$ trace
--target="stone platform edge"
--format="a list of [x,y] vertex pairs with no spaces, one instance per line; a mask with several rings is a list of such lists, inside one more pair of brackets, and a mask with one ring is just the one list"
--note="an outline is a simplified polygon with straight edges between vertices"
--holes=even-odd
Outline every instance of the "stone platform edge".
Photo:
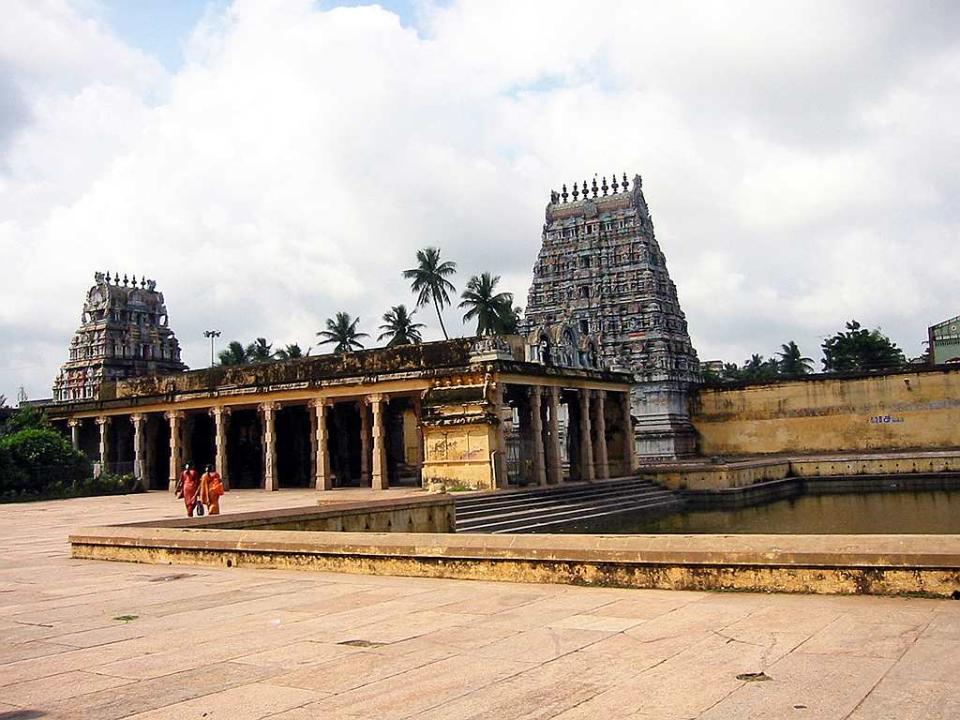
[[597,536],[575,535],[520,535],[220,530],[119,526],[79,529],[69,537],[73,558],[151,563],[281,569],[534,583],[549,583],[640,588],[841,594],[910,595],[934,597],[960,597],[960,535],[699,535]]

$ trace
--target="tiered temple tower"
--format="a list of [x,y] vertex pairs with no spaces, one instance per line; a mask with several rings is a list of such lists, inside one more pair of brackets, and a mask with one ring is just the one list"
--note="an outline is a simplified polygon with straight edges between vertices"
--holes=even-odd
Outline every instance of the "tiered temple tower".
[[82,314],[81,325],[75,333],[69,349],[69,360],[62,366],[53,388],[55,402],[98,398],[102,382],[141,375],[183,372],[187,367],[181,362],[179,343],[169,326],[163,295],[156,290],[156,283],[152,280],[113,276],[98,272],[95,276],[95,285],[88,291]]
[[541,247],[528,297],[524,326],[527,333],[540,335],[551,326],[565,324],[598,339],[602,361],[610,367],[634,372],[633,407],[637,453],[644,458],[668,459],[695,453],[696,435],[689,418],[687,399],[689,387],[700,380],[698,359],[688,333],[686,320],[655,235],[639,174],[630,185],[625,174],[621,180],[575,183],[571,193],[564,184],[561,192],[552,192],[547,209]]

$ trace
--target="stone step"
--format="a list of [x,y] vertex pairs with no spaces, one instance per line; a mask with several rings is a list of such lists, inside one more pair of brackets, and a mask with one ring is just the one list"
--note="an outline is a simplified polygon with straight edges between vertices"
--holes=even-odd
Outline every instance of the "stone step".
[[510,533],[531,532],[548,528],[556,528],[589,519],[639,511],[648,511],[652,513],[656,511],[666,512],[681,508],[681,501],[671,498],[651,498],[632,501],[621,499],[615,502],[601,503],[592,506],[539,515],[504,519],[462,529],[458,527],[457,532],[467,532]]
[[683,504],[676,494],[647,480],[637,478],[556,488],[540,488],[524,492],[482,495],[456,500],[457,532],[484,532],[488,533],[529,532],[545,528],[558,528],[581,520],[631,512],[661,513],[681,508]]
[[643,497],[659,496],[674,497],[670,492],[661,488],[650,487],[634,489],[627,491],[612,491],[521,502],[493,505],[488,508],[480,508],[467,511],[463,511],[457,506],[457,520],[467,522],[477,518],[491,517],[504,515],[541,512],[555,508],[568,507],[587,506],[611,499],[621,498],[632,499]]

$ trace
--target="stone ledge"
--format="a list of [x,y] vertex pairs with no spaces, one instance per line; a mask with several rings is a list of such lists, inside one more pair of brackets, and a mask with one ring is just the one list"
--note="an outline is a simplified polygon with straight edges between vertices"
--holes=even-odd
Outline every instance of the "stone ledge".
[[688,536],[480,535],[458,534],[315,532],[186,529],[128,526],[81,529],[70,536],[73,558],[160,563],[176,563],[478,579],[499,581],[567,583],[644,588],[869,594],[913,594],[948,597],[960,588],[960,535],[855,536],[709,535]]

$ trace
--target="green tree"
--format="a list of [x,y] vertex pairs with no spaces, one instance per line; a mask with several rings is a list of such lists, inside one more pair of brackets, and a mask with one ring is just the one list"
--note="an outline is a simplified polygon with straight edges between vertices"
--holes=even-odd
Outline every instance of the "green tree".
[[241,343],[237,341],[231,341],[226,348],[219,353],[218,357],[220,366],[233,366],[244,365],[248,362],[246,351]]
[[753,354],[744,364],[741,370],[741,377],[745,380],[758,380],[769,379],[777,375],[779,371],[778,363],[774,358],[766,359],[761,355],[757,354]]
[[378,337],[378,342],[388,338],[387,347],[409,344],[419,344],[422,340],[420,330],[424,325],[413,321],[414,312],[409,312],[404,304],[393,307],[386,313],[382,317],[384,324],[380,325],[379,329],[384,331]]
[[8,435],[16,433],[23,430],[34,429],[51,429],[50,424],[42,410],[31,406],[25,406],[16,410],[6,421],[0,429],[0,435]]
[[477,320],[476,335],[503,334],[506,322],[510,321],[513,309],[513,297],[511,293],[504,292],[496,293],[496,287],[500,280],[500,276],[493,276],[487,271],[478,276],[474,276],[469,279],[465,290],[461,296],[462,300],[458,306],[462,308],[467,308],[467,312],[463,315],[463,321]]
[[305,354],[297,343],[291,343],[282,348],[277,350],[274,354],[277,359],[284,360],[300,359],[309,355],[310,350],[309,347]]
[[813,369],[813,361],[811,358],[803,357],[801,352],[795,341],[789,341],[788,343],[782,344],[778,362],[780,375],[795,376],[809,374]]
[[403,271],[403,276],[411,281],[411,290],[418,294],[417,307],[421,307],[433,302],[444,337],[449,340],[443,321],[441,312],[442,308],[450,304],[449,293],[455,292],[455,286],[446,278],[456,273],[456,263],[451,261],[441,261],[439,248],[428,247],[417,252],[418,267]]
[[822,363],[825,371],[834,372],[865,371],[900,367],[906,363],[902,350],[878,329],[866,330],[855,320],[846,323],[846,331],[842,331],[824,341],[822,348],[824,356]]
[[4,473],[0,480],[0,492],[16,495],[25,494],[44,494],[52,485],[81,481],[89,475],[91,469],[89,462],[82,454],[74,450],[69,442],[57,432],[48,428],[27,428],[8,435],[0,439],[0,466],[4,466]]
[[721,381],[726,382],[735,382],[743,379],[743,372],[739,366],[735,363],[724,363],[719,373]]
[[255,341],[247,346],[245,351],[247,362],[257,364],[268,362],[274,358],[274,354],[272,350],[272,343],[267,343],[266,339],[262,337],[258,337]]
[[514,335],[519,334],[519,326],[522,316],[522,308],[511,304],[510,306],[505,308],[500,318],[503,335]]
[[335,319],[326,319],[326,329],[317,332],[317,336],[321,338],[321,344],[337,343],[334,348],[334,353],[348,353],[356,349],[364,349],[358,338],[368,337],[367,333],[357,332],[357,328],[360,318],[352,319],[348,313],[342,312],[337,312]]

